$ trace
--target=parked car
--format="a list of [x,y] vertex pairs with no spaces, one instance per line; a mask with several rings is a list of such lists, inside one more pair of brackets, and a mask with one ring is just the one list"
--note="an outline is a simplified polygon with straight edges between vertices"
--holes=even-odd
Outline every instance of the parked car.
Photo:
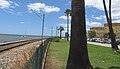
[[90,41],[90,38],[87,38],[87,41]]
[[92,38],[91,40],[92,42],[96,42],[97,38]]
[[[111,39],[107,39],[106,42],[106,43],[111,44]],[[120,44],[120,39],[116,39],[117,46],[118,45]]]
[[103,39],[100,39],[96,40],[96,42],[103,43],[104,43]]
[[100,42],[101,40],[101,38],[97,38],[96,41],[96,42]]
[[93,38],[87,38],[87,42],[88,41],[94,42],[96,40]]
[[106,42],[106,43],[111,44],[111,39],[108,39]]
[[97,42],[102,43],[110,43],[109,39],[98,39]]

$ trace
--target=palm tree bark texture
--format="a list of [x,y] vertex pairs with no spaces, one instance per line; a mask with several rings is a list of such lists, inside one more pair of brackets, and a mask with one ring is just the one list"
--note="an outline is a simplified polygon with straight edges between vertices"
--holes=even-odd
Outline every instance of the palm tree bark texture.
[[115,51],[119,49],[116,43],[114,32],[112,27],[112,23],[111,12],[111,0],[109,0],[109,14],[108,14],[105,2],[105,0],[103,0],[103,4],[105,12],[106,17],[108,24],[110,34],[111,42],[112,50]]
[[66,69],[92,69],[92,67],[89,60],[87,47],[86,32],[85,16],[85,4],[84,0],[72,0],[72,14],[71,29],[71,36],[70,47],[69,54],[68,58],[67,65]]

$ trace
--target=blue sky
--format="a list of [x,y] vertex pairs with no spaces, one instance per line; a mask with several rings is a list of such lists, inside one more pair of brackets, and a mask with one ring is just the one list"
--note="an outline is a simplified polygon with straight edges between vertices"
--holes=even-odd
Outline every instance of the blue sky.
[[[37,35],[41,35],[42,20],[42,14],[45,14],[45,30],[44,34],[47,35],[51,35],[51,27],[55,28],[54,29],[54,35],[57,33],[55,32],[56,26],[61,26],[65,27],[65,31],[63,32],[63,36],[66,31],[66,17],[64,13],[65,10],[71,8],[71,0],[0,0],[0,34],[22,34]],[[106,22],[105,17],[101,0],[97,1],[98,0],[85,0],[86,6],[86,24],[87,28],[85,29],[89,30],[89,28],[97,26],[103,26]],[[118,3],[120,2],[119,0],[116,0],[112,1],[112,9],[113,7],[112,13],[113,21],[116,22],[120,22],[120,12],[119,14],[120,10],[118,9],[120,6],[120,5],[116,3]],[[31,9],[33,10],[41,16],[41,17],[37,17],[32,11],[31,13]],[[108,0],[107,3],[108,5]]]

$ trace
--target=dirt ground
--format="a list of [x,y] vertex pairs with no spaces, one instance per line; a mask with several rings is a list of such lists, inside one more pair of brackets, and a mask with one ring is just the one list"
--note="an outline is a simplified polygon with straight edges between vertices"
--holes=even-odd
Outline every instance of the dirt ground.
[[51,56],[47,55],[45,66],[45,69],[61,69],[62,65],[62,63],[60,61],[53,57],[52,58],[48,58]]

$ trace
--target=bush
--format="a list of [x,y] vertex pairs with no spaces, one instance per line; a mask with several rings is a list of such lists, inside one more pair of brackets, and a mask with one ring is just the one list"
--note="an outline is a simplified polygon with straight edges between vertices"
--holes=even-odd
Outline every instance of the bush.
[[55,42],[59,42],[60,40],[60,38],[56,36],[57,37],[53,37],[52,41]]

